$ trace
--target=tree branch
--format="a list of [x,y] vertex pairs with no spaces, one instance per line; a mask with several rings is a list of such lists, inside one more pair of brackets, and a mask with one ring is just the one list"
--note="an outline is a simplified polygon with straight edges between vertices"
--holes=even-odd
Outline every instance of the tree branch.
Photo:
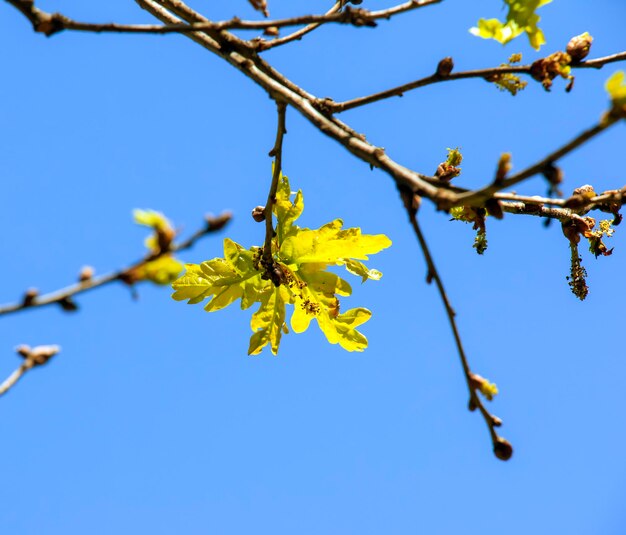
[[[339,113],[392,97],[401,97],[409,91],[429,85],[437,83],[474,78],[487,79],[494,76],[505,74],[526,74],[530,76],[532,65],[503,65],[496,67],[455,72],[447,74],[435,73],[417,80],[386,90],[341,102],[332,102],[328,104],[330,109],[334,113]],[[626,51],[615,54],[578,63],[572,63],[571,67],[576,69],[581,68],[601,68],[607,64],[626,60]]]
[[[393,177],[396,182],[406,185],[436,202],[453,199],[453,194],[440,187],[429,184],[425,178],[431,178],[411,170],[397,163],[387,156],[384,150],[367,142],[364,136],[359,135],[338,121],[331,118],[317,108],[318,99],[309,94],[303,94],[303,91],[254,54],[231,50],[222,47],[211,38],[199,32],[187,36],[220,56],[264,89],[274,100],[283,100],[297,110],[319,130],[340,143],[348,150],[362,160],[375,167],[379,167]],[[178,18],[165,10],[153,0],[135,0],[142,6],[164,22],[169,23],[180,22]],[[158,0],[163,3],[175,4],[195,13],[178,0]]]
[[74,296],[109,284],[127,279],[133,271],[144,266],[149,262],[171,253],[183,251],[193,247],[196,242],[205,236],[224,227],[231,218],[231,214],[225,213],[217,217],[207,217],[205,226],[181,243],[162,250],[157,254],[152,254],[125,268],[98,277],[94,277],[41,296],[26,294],[24,299],[18,302],[0,306],[0,316],[32,308],[56,304],[71,310],[75,309],[72,299]]
[[[305,27],[294,32],[286,36],[269,41],[261,40],[257,43],[257,50],[262,51],[289,43],[298,40],[302,39],[302,37],[318,28],[322,24],[319,22],[312,22]],[[331,16],[339,12],[344,4],[346,0],[338,0],[326,13],[324,16]]]
[[202,22],[159,25],[104,23],[89,23],[74,20],[60,13],[49,13],[36,8],[33,0],[6,0],[26,16],[33,26],[34,30],[49,36],[65,30],[98,33],[164,34],[175,33],[190,33],[200,31],[243,30],[266,30],[272,28],[306,25],[308,26],[289,36],[266,43],[258,46],[264,50],[299,38],[323,24],[332,23],[346,24],[356,26],[376,26],[375,20],[388,19],[397,14],[443,1],[441,0],[430,0],[412,1],[384,10],[372,11],[347,7],[341,10],[346,0],[340,0],[324,15],[305,15],[282,19],[254,21],[242,20],[237,17],[223,21],[208,21]]
[[497,457],[503,460],[508,460],[511,456],[513,451],[511,445],[504,439],[498,436],[495,428],[501,425],[501,420],[493,415],[485,408],[482,400],[477,393],[477,377],[471,370],[456,322],[456,314],[452,307],[444,287],[442,279],[437,269],[433,258],[417,219],[417,208],[414,198],[414,194],[408,190],[400,188],[400,193],[412,227],[422,250],[427,267],[427,283],[434,281],[445,309],[454,338],[469,392],[469,407],[471,411],[478,408],[488,427],[494,451]]
[[480,189],[463,193],[458,195],[457,200],[458,204],[473,205],[480,205],[490,198],[498,191],[508,188],[544,171],[547,167],[582,145],[598,135],[619,121],[610,115],[605,115],[598,123],[585,130],[559,148],[549,154],[538,162],[507,178],[500,180],[495,180],[491,184]]
[[24,362],[0,385],[0,396],[6,394],[28,371],[37,366],[45,364],[55,355],[61,350],[58,346],[38,346],[32,349],[26,345],[22,345],[15,349],[17,353],[24,358]]
[[276,194],[279,180],[282,170],[282,148],[284,135],[286,134],[286,103],[280,101],[276,101],[278,117],[276,137],[275,143],[269,154],[269,156],[274,158],[273,173],[272,180],[265,208],[265,217],[266,229],[263,253],[263,264],[271,280],[278,286],[281,281],[275,281],[273,277],[273,271],[274,263],[272,253],[272,240],[275,233],[273,225],[273,209],[276,199]]

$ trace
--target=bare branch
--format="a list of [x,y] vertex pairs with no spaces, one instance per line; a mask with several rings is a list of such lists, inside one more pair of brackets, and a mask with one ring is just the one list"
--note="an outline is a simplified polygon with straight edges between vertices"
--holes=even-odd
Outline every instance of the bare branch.
[[76,295],[101,287],[114,282],[124,281],[135,270],[144,266],[149,262],[171,253],[183,251],[193,247],[197,241],[207,235],[224,227],[231,218],[231,214],[225,213],[217,217],[207,217],[205,226],[181,243],[160,251],[156,254],[152,254],[125,268],[97,277],[90,278],[56,291],[40,296],[31,296],[27,293],[24,299],[18,302],[0,306],[0,316],[25,310],[30,308],[41,307],[56,304],[63,306],[72,306],[73,302],[71,299]]
[[273,274],[274,260],[273,262],[271,242],[274,236],[273,217],[273,208],[275,203],[279,179],[282,171],[282,148],[284,135],[286,134],[286,103],[277,100],[277,111],[278,117],[276,138],[275,143],[269,155],[274,158],[273,173],[272,180],[265,208],[265,214],[266,232],[263,251],[263,264],[270,277],[278,287],[281,281],[274,281]]
[[580,133],[561,147],[549,154],[538,162],[511,176],[495,182],[478,190],[472,191],[458,195],[457,200],[458,204],[474,205],[478,205],[492,197],[495,192],[508,188],[544,171],[547,167],[571,152],[613,125],[619,120],[607,114],[596,124]]
[[26,345],[22,345],[15,349],[17,353],[24,358],[24,362],[0,385],[0,396],[6,394],[21,378],[24,374],[33,368],[47,363],[50,359],[60,351],[59,346],[38,346],[32,349]]
[[[318,99],[303,92],[260,58],[252,54],[243,55],[242,51],[223,50],[212,38],[201,33],[195,33],[187,36],[220,56],[252,80],[265,89],[270,96],[276,100],[283,100],[297,110],[319,130],[340,143],[357,157],[375,167],[379,167],[392,176],[395,181],[411,188],[436,202],[453,199],[453,194],[440,187],[430,184],[425,178],[431,178],[411,170],[397,163],[385,154],[384,150],[367,142],[364,136],[358,135],[341,123],[329,117],[317,108]],[[166,11],[153,0],[135,0],[142,6],[164,22],[175,23],[181,20]],[[179,8],[185,5],[178,0],[159,0],[163,3],[174,4]],[[194,12],[185,6],[186,10]]]
[[[436,72],[423,78],[389,89],[368,95],[341,102],[335,102],[329,103],[330,110],[334,113],[339,113],[392,97],[401,97],[409,91],[429,85],[437,83],[474,78],[487,79],[494,76],[505,74],[530,74],[532,65],[503,65],[496,67],[456,72],[443,75]],[[574,63],[570,66],[575,69],[582,68],[601,68],[607,64],[626,60],[626,52],[621,52],[613,55],[598,58],[579,63]]]
[[[302,37],[318,28],[322,24],[319,22],[312,22],[305,27],[281,38],[278,38],[271,41],[259,41],[257,47],[260,51],[267,50],[271,48],[283,45],[293,41],[302,39]],[[326,13],[324,16],[330,16],[339,12],[344,4],[344,0],[338,0]]]
[[[284,41],[297,39],[321,25],[328,23],[337,23],[358,26],[375,26],[374,21],[380,18],[388,18],[392,15],[384,16],[387,11],[373,12],[362,9],[347,9],[340,11],[344,1],[340,0],[326,14],[318,15],[306,15],[283,19],[258,21],[242,20],[237,17],[224,21],[213,21],[161,25],[141,24],[95,23],[76,21],[60,13],[48,13],[38,9],[31,3],[20,0],[7,0],[21,11],[30,21],[36,31],[50,36],[65,30],[96,33],[164,34],[177,33],[190,33],[200,31],[242,30],[263,30],[308,24],[310,26],[297,32],[297,36],[287,36]],[[442,0],[427,0],[415,5],[412,9],[437,2]],[[262,46],[263,50],[281,43],[270,42],[268,46]]]
[[[484,406],[483,401],[477,393],[476,376],[471,370],[456,322],[456,314],[452,307],[444,287],[442,279],[437,269],[433,258],[417,219],[417,207],[414,202],[414,193],[401,187],[400,192],[412,227],[416,235],[425,259],[427,267],[427,282],[435,281],[438,291],[446,312],[453,334],[469,392],[469,406],[471,411],[478,408],[488,427],[494,450],[497,456],[503,460],[508,460],[513,453],[509,443],[497,435],[496,428],[501,425],[500,419],[491,414]],[[511,450],[509,456],[501,456],[498,452],[502,449],[505,442]]]
[[372,11],[347,7],[341,10],[346,1],[338,0],[332,8],[323,15],[304,16],[275,21],[271,26],[278,28],[284,26],[288,26],[296,24],[308,24],[308,26],[284,37],[268,41],[260,40],[257,45],[259,52],[300,39],[305,35],[316,29],[322,24],[335,23],[374,27],[376,26],[376,20],[383,19],[390,19],[392,16],[425,6],[438,3],[443,0],[413,0],[384,10]]

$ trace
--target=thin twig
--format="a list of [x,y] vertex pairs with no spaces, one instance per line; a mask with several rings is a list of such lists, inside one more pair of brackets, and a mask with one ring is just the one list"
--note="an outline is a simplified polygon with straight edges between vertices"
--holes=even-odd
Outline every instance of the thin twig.
[[36,8],[31,0],[6,0],[28,17],[35,30],[50,36],[61,31],[73,31],[97,33],[160,34],[181,33],[190,33],[200,31],[243,30],[263,30],[293,26],[309,25],[285,38],[273,41],[261,47],[265,49],[298,39],[323,24],[334,23],[362,26],[375,26],[375,20],[388,19],[397,14],[442,1],[443,0],[423,0],[419,2],[410,2],[384,10],[372,11],[361,9],[347,8],[341,11],[345,0],[339,0],[327,13],[319,15],[305,15],[282,19],[254,21],[241,19],[237,17],[223,21],[212,21],[162,25],[140,24],[96,23],[77,21],[60,13],[49,13]]
[[408,190],[400,188],[401,195],[411,224],[419,243],[427,265],[427,282],[435,281],[441,299],[452,331],[469,392],[469,402],[470,410],[478,408],[488,427],[493,446],[495,452],[504,441],[498,435],[495,428],[501,424],[500,420],[488,412],[476,391],[473,379],[474,375],[471,370],[463,345],[456,321],[456,315],[445,290],[442,279],[437,269],[433,258],[417,219],[417,208],[413,205],[414,194]]
[[0,396],[6,394],[19,380],[26,372],[33,368],[35,364],[32,360],[26,359],[0,386]]
[[[341,12],[342,7],[347,1],[339,0],[323,15],[298,17],[273,22],[283,22],[282,26],[293,25],[284,22],[298,20],[298,24],[307,23],[307,26],[286,36],[269,41],[259,40],[257,46],[259,51],[263,51],[301,39],[305,35],[313,31],[323,24],[331,22],[350,24],[357,26],[375,26],[375,21],[381,19],[390,19],[392,16],[425,6],[438,3],[443,0],[424,0],[420,1],[414,0],[384,10],[370,11],[363,9],[346,8]],[[280,28],[279,24],[272,25]]]
[[231,214],[225,213],[217,217],[207,217],[207,224],[183,242],[173,245],[169,248],[148,256],[136,262],[125,268],[97,277],[93,277],[50,293],[13,303],[0,306],[0,316],[32,308],[50,305],[67,303],[74,296],[117,281],[123,281],[129,274],[156,259],[171,253],[183,251],[193,247],[197,241],[203,237],[224,227],[231,218]]
[[273,208],[275,203],[279,179],[282,171],[282,153],[283,139],[286,132],[286,103],[282,101],[276,101],[278,119],[275,143],[269,154],[269,156],[274,158],[273,173],[272,180],[265,208],[265,215],[266,231],[263,252],[263,262],[267,270],[271,271],[273,267],[272,246],[272,240],[274,236],[273,217]]
[[[244,55],[238,51],[223,50],[213,38],[200,33],[187,35],[191,39],[221,57],[263,88],[274,100],[283,100],[298,111],[320,131],[339,142],[349,151],[363,161],[388,173],[397,183],[405,185],[433,200],[450,201],[454,198],[453,194],[440,187],[429,183],[425,178],[431,178],[411,170],[399,164],[386,155],[384,150],[367,142],[364,135],[356,135],[353,130],[327,116],[319,110],[315,104],[317,99],[307,94],[262,60],[252,55]],[[141,6],[149,11],[163,22],[170,23],[180,22],[180,19],[162,8],[155,0],[136,0]],[[160,3],[168,4],[184,5],[180,0],[159,0]]]
[[547,167],[590,140],[619,121],[608,114],[596,124],[582,132],[559,148],[552,152],[536,163],[511,176],[499,181],[495,181],[489,185],[477,190],[469,191],[465,193],[459,194],[457,200],[458,204],[473,205],[481,204],[491,197],[498,191],[508,188],[544,171]]
[[[409,91],[429,85],[437,83],[474,78],[488,79],[493,76],[505,74],[530,74],[532,65],[503,65],[496,67],[455,72],[445,75],[434,73],[430,75],[405,84],[369,95],[352,99],[346,101],[329,103],[329,107],[333,113],[339,113],[392,97],[401,97]],[[572,63],[571,68],[601,68],[607,64],[626,60],[626,51],[615,54],[578,63]]]
[[45,364],[55,355],[61,350],[58,346],[39,346],[32,349],[29,346],[24,345],[17,347],[16,352],[25,360],[0,386],[0,396],[6,394],[28,371],[37,366]]
[[[322,24],[319,22],[313,22],[304,27],[281,38],[279,38],[269,41],[262,40],[258,42],[257,47],[259,51],[262,51],[289,43],[294,41],[302,39],[302,37],[318,28]],[[334,15],[340,11],[345,2],[344,0],[339,0],[323,15],[327,17]]]

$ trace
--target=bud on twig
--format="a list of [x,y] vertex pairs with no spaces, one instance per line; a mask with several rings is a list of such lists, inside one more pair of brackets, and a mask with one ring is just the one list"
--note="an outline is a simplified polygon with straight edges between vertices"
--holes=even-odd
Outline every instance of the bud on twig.
[[22,357],[31,361],[35,366],[44,364],[60,351],[60,347],[56,345],[47,345],[37,346],[31,349],[29,345],[21,345],[16,348],[16,352]]
[[73,301],[71,297],[67,296],[58,301],[59,307],[60,305],[62,309],[67,312],[72,312],[77,311],[79,307],[78,306],[75,301]]
[[446,57],[439,61],[436,71],[436,75],[443,78],[449,76],[452,71],[454,67],[454,63],[452,57]]
[[512,456],[513,452],[513,448],[511,444],[505,439],[498,436],[493,449],[494,453],[498,459],[505,461],[509,460]]
[[589,53],[593,38],[588,32],[582,34],[572,38],[567,45],[566,51],[571,57],[573,62],[581,62]]
[[255,221],[260,223],[261,222],[265,221],[266,217],[265,216],[265,207],[263,206],[256,206],[252,211],[252,217]]
[[39,291],[35,288],[29,288],[25,293],[23,299],[23,306],[25,307],[32,306],[35,300],[39,294]]
[[79,281],[82,282],[86,282],[92,279],[95,272],[94,268],[91,266],[84,266],[79,273]]

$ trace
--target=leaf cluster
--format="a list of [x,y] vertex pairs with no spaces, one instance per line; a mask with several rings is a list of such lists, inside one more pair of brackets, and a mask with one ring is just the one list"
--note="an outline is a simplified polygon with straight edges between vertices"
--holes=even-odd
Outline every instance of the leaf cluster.
[[275,233],[271,240],[271,262],[268,266],[262,247],[245,248],[229,239],[224,239],[224,256],[197,264],[187,264],[185,274],[173,283],[174,293],[172,297],[178,301],[187,300],[189,304],[196,304],[208,299],[204,309],[209,312],[220,310],[240,299],[242,310],[260,303],[251,320],[252,335],[247,354],[256,355],[268,344],[273,354],[277,354],[283,333],[287,333],[286,305],[294,306],[289,325],[294,332],[301,333],[315,320],[329,342],[340,346],[349,351],[363,351],[367,346],[367,338],[356,329],[371,317],[371,312],[364,308],[355,308],[342,313],[338,296],[349,296],[352,290],[347,281],[326,269],[330,266],[343,266],[349,272],[360,277],[363,282],[369,279],[378,280],[383,275],[378,271],[369,268],[361,261],[391,245],[391,241],[384,235],[364,235],[359,228],[342,229],[343,223],[339,218],[317,229],[302,228],[294,224],[304,210],[303,192],[298,191],[293,199],[288,178],[281,173],[272,210],[276,220]]

